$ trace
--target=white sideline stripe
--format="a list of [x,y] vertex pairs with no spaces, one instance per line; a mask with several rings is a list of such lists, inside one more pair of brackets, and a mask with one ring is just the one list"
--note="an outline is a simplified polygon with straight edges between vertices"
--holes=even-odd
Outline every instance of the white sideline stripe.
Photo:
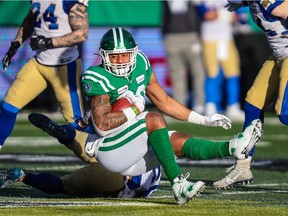
[[225,195],[229,195],[244,194],[263,194],[270,193],[268,194],[275,193],[288,193],[288,190],[284,191],[286,190],[271,190],[267,191],[245,191],[229,192],[224,192],[221,194]]
[[0,160],[14,160],[20,162],[77,162],[81,161],[79,158],[73,155],[74,156],[68,156],[44,155],[36,155],[24,154],[20,155],[10,154],[0,154]]
[[37,172],[50,171],[48,172],[54,171],[59,172],[57,171],[73,172],[78,169],[83,168],[84,165],[72,165],[64,166],[66,165],[60,166],[52,166],[50,165],[46,167],[36,168],[29,168],[29,171]]
[[61,145],[56,138],[52,137],[10,137],[6,140],[5,145],[14,146],[23,146],[24,144],[25,142],[25,146],[50,146]]
[[[229,192],[225,192],[218,194],[217,195],[217,196],[222,195],[229,195],[246,194],[263,194],[270,193],[268,194],[275,193],[282,193],[287,194],[288,192],[288,190],[271,190],[267,191],[243,191]],[[172,194],[171,196],[165,195],[167,196],[154,196],[148,199],[154,199],[169,198],[173,198]],[[206,194],[202,193],[199,195],[197,196],[210,196],[214,194]]]
[[76,206],[74,207],[81,206],[158,206],[162,204],[153,203],[135,202],[126,201],[128,202],[86,202],[80,201],[82,202],[72,201],[66,202],[60,201],[62,202],[54,201],[56,202],[45,201],[41,202],[21,201],[11,201],[13,200],[5,202],[6,201],[4,201],[0,203],[0,207],[3,208],[23,207],[40,207],[44,206],[55,207],[71,207]]
[[[69,156],[61,155],[60,156],[54,155],[40,155],[34,154],[36,155],[24,154],[0,154],[0,161],[3,160],[14,160],[18,162],[43,162],[41,163],[48,162],[54,162],[52,163],[61,162],[82,162],[79,158],[73,155]],[[235,160],[233,159],[214,159],[210,160],[196,161],[184,158],[181,159],[177,158],[177,163],[181,165],[215,165],[220,166],[218,165],[227,166],[231,166],[235,164]],[[266,166],[270,165],[274,162],[272,161],[266,160],[268,161],[254,161],[253,166],[257,167],[260,166]]]
[[[245,185],[245,187],[251,187],[249,188],[257,187],[255,188],[260,187],[275,187],[284,186],[288,186],[288,183],[274,183],[260,184],[256,184],[252,183],[254,184]],[[160,185],[170,185],[170,182],[169,181],[161,180],[160,183]],[[220,191],[222,190],[217,190]],[[222,191],[224,191],[223,189]]]
[[[214,159],[199,161],[192,160],[184,158],[177,158],[176,160],[178,164],[187,165],[215,165],[220,166],[218,165],[227,166],[231,166],[235,164],[235,159]],[[253,162],[253,166],[257,167],[260,166],[267,166],[272,164],[273,162],[274,161],[266,160],[264,161],[255,161]]]
[[253,187],[251,188],[256,187],[269,187],[284,186],[288,186],[288,183],[274,183],[260,184],[256,184],[252,183],[254,184],[246,185],[246,187]]
[[[6,145],[15,146],[23,146],[23,143],[25,143],[25,146],[52,146],[59,145],[59,143],[57,139],[53,137],[45,136],[47,137],[8,137],[5,143]],[[278,135],[272,136],[274,135],[265,136],[264,134],[264,139],[267,141],[260,141],[257,145],[257,147],[267,147],[271,145],[271,142],[267,140],[273,140],[274,142],[278,140],[288,140],[288,135]],[[219,137],[206,137],[205,138],[206,139],[213,140],[218,138],[219,140]],[[221,139],[226,140],[228,140],[232,138],[230,137],[221,137]],[[203,138],[205,137],[200,137],[198,138]]]
[[[48,162],[58,163],[63,162],[82,162],[79,158],[73,155],[69,156],[70,155],[59,155],[61,156],[53,155],[40,155],[34,154],[36,155],[24,154],[0,154],[0,161],[3,160],[13,160],[19,162],[43,162],[41,163]],[[199,161],[189,160],[191,159],[181,158],[182,159],[177,158],[176,160],[178,164],[183,165],[205,165],[210,166],[214,165],[220,166],[218,165],[227,166],[231,166],[235,164],[235,160],[233,159],[215,159]],[[274,163],[272,162],[274,161],[266,160],[264,161],[254,161],[253,166],[257,167],[264,166],[268,166]]]

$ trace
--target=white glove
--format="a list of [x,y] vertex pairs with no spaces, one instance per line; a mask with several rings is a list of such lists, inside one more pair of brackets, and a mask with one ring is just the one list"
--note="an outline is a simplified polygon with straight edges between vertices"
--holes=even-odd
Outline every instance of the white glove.
[[140,113],[139,114],[143,112],[145,108],[145,98],[143,96],[139,95],[134,95],[134,93],[130,91],[128,91],[126,92],[119,97],[125,97],[129,98],[132,104],[138,109]]
[[223,115],[219,114],[216,113],[209,117],[210,116],[205,116],[205,121],[204,125],[208,127],[218,127],[218,126],[223,128],[227,130],[227,129],[231,129],[232,125],[232,124],[231,120],[227,117]]
[[228,0],[228,3],[224,6],[226,7],[228,11],[232,12],[238,10],[240,7],[245,6],[241,0]]

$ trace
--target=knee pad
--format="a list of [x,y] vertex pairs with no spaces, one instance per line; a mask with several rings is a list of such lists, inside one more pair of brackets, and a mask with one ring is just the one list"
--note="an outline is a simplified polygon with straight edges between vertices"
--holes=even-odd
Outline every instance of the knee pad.
[[280,115],[279,118],[280,122],[285,125],[288,125],[288,115]]

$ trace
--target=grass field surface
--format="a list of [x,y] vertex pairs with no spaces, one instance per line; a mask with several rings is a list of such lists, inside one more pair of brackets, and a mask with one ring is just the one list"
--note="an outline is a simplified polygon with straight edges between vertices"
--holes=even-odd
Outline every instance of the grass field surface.
[[[181,215],[259,215],[263,216],[270,215],[276,216],[288,215],[288,137],[287,128],[279,123],[278,119],[270,117],[265,120],[264,135],[256,148],[253,167],[254,183],[248,186],[242,185],[224,190],[215,190],[212,186],[212,182],[226,176],[225,169],[234,164],[234,159],[226,158],[221,160],[193,161],[184,159],[178,160],[184,173],[190,172],[189,180],[203,180],[206,184],[206,189],[201,195],[196,197],[187,204],[183,206],[176,205],[171,189],[165,174],[163,174],[159,190],[149,198],[121,199],[116,198],[116,194],[104,195],[98,195],[87,197],[75,197],[61,194],[55,195],[46,194],[21,183],[14,184],[7,188],[0,189],[0,215],[10,216],[31,215],[61,215],[65,216],[80,215],[139,215],[143,216],[166,215],[176,216]],[[35,173],[44,171],[59,175],[70,173],[86,165],[75,157],[72,152],[38,129],[33,127],[27,120],[27,116],[24,112],[18,119],[12,135],[7,141],[0,154],[0,170],[3,174],[6,169],[17,166],[26,171]],[[168,119],[170,129],[188,133],[198,138],[214,140],[225,140],[230,139],[242,129],[242,123],[234,123],[232,129],[227,131],[220,128],[206,128],[186,123],[180,123]],[[56,122],[61,122],[61,118],[49,114]]]

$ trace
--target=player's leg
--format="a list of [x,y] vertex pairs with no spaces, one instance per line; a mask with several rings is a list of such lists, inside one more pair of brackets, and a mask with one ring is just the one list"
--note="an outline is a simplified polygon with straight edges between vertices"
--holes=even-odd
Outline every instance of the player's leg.
[[[173,96],[176,100],[185,105],[187,105],[187,88],[188,82],[187,84],[186,69],[187,69],[184,60],[182,52],[182,50],[186,48],[187,44],[178,37],[177,35],[173,34],[174,35],[169,35],[165,36],[164,41],[164,43],[167,55],[167,62],[169,69],[169,75],[170,75],[173,87]],[[181,35],[180,38],[182,38]]]
[[[80,82],[81,73],[82,69],[82,63],[80,59],[78,59],[66,65],[57,67],[49,67],[48,70],[44,66],[40,68],[41,74],[48,80],[52,87],[55,93],[56,98],[59,103],[63,116],[67,123],[73,123],[75,119],[83,116],[83,101],[81,93]],[[30,114],[29,117],[30,122],[39,128],[43,130],[52,136],[57,138],[60,143],[64,144],[75,153],[75,155],[82,159],[83,161],[88,162],[93,161],[85,154],[84,149],[85,142],[87,135],[79,131],[76,131],[68,125],[63,125],[63,127],[56,126],[58,125],[47,117],[43,115],[39,114]]]
[[217,46],[216,42],[212,41],[204,41],[203,44],[203,51],[204,61],[206,69],[207,75],[206,73],[205,88],[205,92],[206,102],[205,113],[209,116],[217,112],[217,110],[221,105],[222,94],[221,89],[221,84],[222,80],[220,74],[220,70],[218,62],[217,53]]
[[63,116],[66,122],[71,123],[77,118],[82,117],[84,112],[83,109],[83,104],[80,85],[80,80],[82,68],[82,64],[80,59],[78,59],[66,65],[57,67],[51,67],[48,72],[44,67],[41,72],[51,85],[55,93],[56,98],[59,103]]
[[[246,96],[245,109],[245,117],[244,130],[254,119],[260,119],[263,123],[264,119],[263,111],[265,107],[272,103],[275,99],[278,90],[279,78],[279,70],[276,64],[276,58],[272,55],[263,65],[256,78],[252,86],[249,90]],[[251,170],[250,171],[252,158],[255,148],[250,151],[248,159],[242,160],[237,160],[235,165],[227,169],[228,175],[222,179],[213,183],[214,187],[219,189],[228,187],[234,184],[242,183],[243,184],[250,184],[253,180],[253,176]]]
[[45,79],[39,74],[37,66],[37,62],[33,59],[26,63],[18,73],[14,81],[11,86],[8,90],[3,102],[0,114],[0,150],[8,136],[10,135],[14,127],[14,126],[18,112],[44,90],[47,86]]
[[240,108],[240,67],[239,56],[238,51],[233,41],[227,41],[228,51],[228,53],[227,58],[223,59],[221,62],[222,67],[226,82],[225,86],[226,96],[227,94],[226,101],[227,106],[226,109],[226,115],[233,120],[243,121],[244,119],[244,113]]
[[219,142],[199,139],[194,138],[189,135],[178,132],[174,132],[171,136],[171,141],[176,157],[185,157],[189,158],[193,160],[205,160],[214,158],[218,158],[230,156],[243,160],[247,157],[249,152],[257,143],[259,141],[262,134],[262,124],[260,120],[255,120],[241,133],[236,136],[232,139],[228,141],[223,142]]
[[[95,140],[91,139],[91,142],[86,144],[87,149],[93,148],[97,160],[107,169],[120,173],[125,176],[130,176],[142,174],[159,165],[159,160],[165,172],[173,186],[172,187],[177,203],[182,204],[187,202],[201,190],[204,184],[203,182],[192,183],[187,181],[188,176],[181,175],[181,171],[179,167],[176,163],[174,153],[170,141],[168,132],[164,118],[160,113],[153,112],[151,113],[144,112],[131,121],[125,123],[124,127],[110,134],[104,139]],[[153,150],[154,151],[148,149],[149,143]]]
[[122,175],[108,171],[102,166],[98,163],[94,162],[70,174],[63,176],[61,176],[61,180],[63,185],[63,193],[67,194],[80,196],[87,195],[94,195],[98,193],[102,193],[117,192],[121,190],[124,186],[124,179]]
[[178,204],[185,204],[197,194],[201,192],[204,188],[204,182],[201,181],[193,182],[186,181],[190,174],[188,173],[184,176],[181,172],[181,170],[179,166],[176,162],[174,153],[170,139],[165,119],[160,113],[155,112],[151,112],[147,114],[145,119],[147,128],[148,140],[157,158],[160,162],[163,168],[165,173],[169,180],[172,186],[172,190],[175,198]]
[[187,34],[187,44],[192,44],[189,46],[186,45],[185,51],[186,55],[186,61],[189,66],[188,70],[190,71],[193,83],[193,89],[194,93],[193,98],[193,105],[192,109],[197,112],[200,113],[204,114],[205,97],[204,86],[206,73],[203,58],[203,54],[202,45],[200,41],[199,35],[196,31],[195,33],[191,33]]
[[288,125],[288,108],[287,104],[288,96],[288,58],[287,58],[282,61],[283,62],[278,63],[281,69],[279,78],[280,78],[278,95],[277,98],[275,106],[276,115],[278,116],[280,120],[284,125]]
[[0,178],[0,187],[3,188],[8,186],[13,183],[18,182],[22,182],[27,185],[29,185],[43,192],[51,194],[63,193],[63,186],[60,178],[57,176],[47,173],[31,174],[33,173],[24,173],[24,171],[17,167],[14,167],[14,168],[7,170],[6,174],[2,175]]

